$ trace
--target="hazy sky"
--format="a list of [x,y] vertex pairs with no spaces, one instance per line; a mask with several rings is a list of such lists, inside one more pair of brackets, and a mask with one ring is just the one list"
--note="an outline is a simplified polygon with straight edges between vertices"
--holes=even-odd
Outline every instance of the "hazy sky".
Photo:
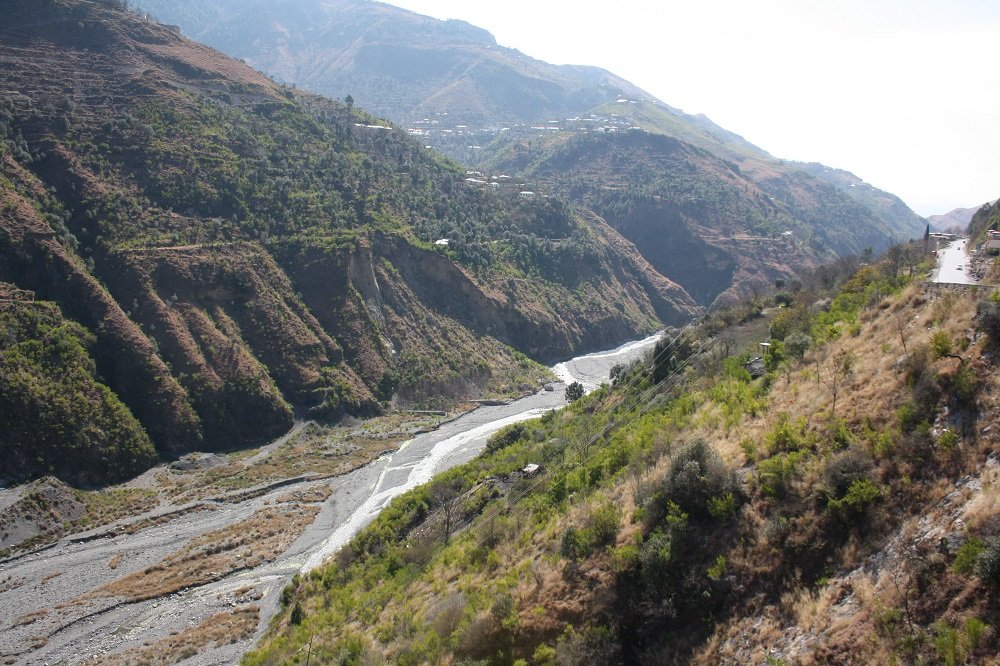
[[977,206],[1000,196],[1000,0],[724,0],[571,2],[563,0],[388,0],[395,5],[440,18],[460,18],[493,32],[499,43],[548,62],[597,65],[626,78],[662,100],[689,113],[704,113],[717,123],[781,158],[820,162],[851,171],[871,184],[900,196],[921,215],[943,213],[957,207]]

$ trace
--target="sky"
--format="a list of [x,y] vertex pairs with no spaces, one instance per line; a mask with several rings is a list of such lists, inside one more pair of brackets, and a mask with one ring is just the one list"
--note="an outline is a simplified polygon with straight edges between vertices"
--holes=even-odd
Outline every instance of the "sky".
[[701,113],[779,158],[822,163],[853,172],[872,185],[898,195],[920,215],[940,214],[959,207],[975,207],[1000,196],[1000,4],[997,0],[623,0],[588,2],[558,0],[387,0],[392,4],[438,18],[458,18],[491,31],[499,43],[549,63],[602,66],[671,105],[693,114]]

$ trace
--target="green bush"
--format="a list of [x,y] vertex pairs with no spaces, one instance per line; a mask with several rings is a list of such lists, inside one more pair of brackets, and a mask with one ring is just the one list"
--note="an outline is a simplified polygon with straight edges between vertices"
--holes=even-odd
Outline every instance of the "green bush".
[[824,471],[824,488],[829,498],[841,498],[846,495],[851,487],[856,481],[865,480],[870,480],[873,462],[867,454],[852,449],[838,454],[831,459]]
[[789,490],[790,483],[795,477],[798,471],[799,464],[811,455],[804,451],[795,451],[786,453],[781,453],[758,463],[757,468],[757,479],[763,494],[781,498],[786,496]]
[[663,500],[675,503],[685,512],[693,516],[702,517],[710,516],[709,503],[712,498],[724,496],[727,492],[739,497],[738,482],[733,472],[727,468],[715,450],[703,440],[697,440],[682,447],[674,456],[663,484]]
[[993,587],[1000,587],[1000,537],[994,537],[990,538],[984,542],[982,551],[977,555],[974,569],[976,574],[987,584]]
[[569,402],[573,402],[583,397],[584,393],[584,386],[579,382],[573,382],[567,386],[565,390],[565,399]]
[[828,508],[833,511],[847,514],[860,515],[864,514],[872,503],[881,497],[884,490],[869,479],[857,479],[851,483],[845,494],[839,498],[830,498],[828,502]]
[[589,544],[584,534],[579,530],[573,527],[569,527],[564,533],[561,541],[560,550],[560,555],[565,558],[574,561],[586,557],[589,553]]
[[969,575],[974,573],[979,555],[984,551],[985,547],[982,541],[975,537],[970,537],[959,547],[952,565],[952,569],[958,574]]
[[595,546],[601,547],[613,544],[617,538],[620,526],[621,516],[621,509],[610,502],[601,506],[590,515],[588,528],[591,543]]
[[765,452],[769,455],[781,452],[798,450],[805,447],[806,442],[807,418],[803,416],[799,419],[792,421],[788,413],[782,411],[778,416],[777,421],[772,429],[765,435],[764,442]]

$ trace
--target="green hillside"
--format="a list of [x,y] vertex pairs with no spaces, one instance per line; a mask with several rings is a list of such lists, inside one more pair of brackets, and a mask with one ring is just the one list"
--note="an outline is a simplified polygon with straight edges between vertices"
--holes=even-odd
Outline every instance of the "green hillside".
[[[667,323],[686,322],[698,309],[683,289],[656,273],[628,243],[602,221],[551,198],[525,199],[466,183],[464,170],[418,145],[406,133],[353,108],[279,86],[250,68],[109,2],[13,1],[0,32],[1,81],[8,94],[0,105],[0,280],[32,292],[88,331],[96,375],[139,421],[159,453],[170,456],[195,448],[224,448],[268,440],[289,428],[294,413],[326,419],[378,413],[390,404],[432,406],[472,397],[514,395],[535,386],[547,373],[536,363],[619,342]],[[20,464],[10,474],[31,475]]]
[[[998,651],[1000,522],[995,508],[1000,468],[992,432],[997,426],[995,351],[994,300],[971,292],[928,294],[893,261],[852,270],[845,264],[819,272],[798,291],[777,296],[787,307],[760,311],[760,302],[717,313],[702,325],[662,341],[648,360],[615,371],[614,383],[540,419],[508,428],[492,438],[483,457],[399,498],[326,566],[294,580],[283,595],[284,611],[246,664],[286,663],[302,656],[322,663],[472,663],[495,664],[662,663],[988,663]],[[770,327],[776,337],[757,379],[745,368]],[[917,246],[902,256],[919,273],[924,264]],[[542,466],[534,476],[521,471],[529,462]]]

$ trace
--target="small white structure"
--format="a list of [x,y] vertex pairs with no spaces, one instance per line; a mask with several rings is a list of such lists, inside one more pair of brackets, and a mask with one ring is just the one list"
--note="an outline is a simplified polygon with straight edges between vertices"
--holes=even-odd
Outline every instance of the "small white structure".
[[531,477],[537,474],[540,470],[540,466],[534,463],[530,463],[521,470],[524,477]]
[[439,246],[448,246],[450,242],[450,240],[445,238],[435,240],[434,245]]
[[520,198],[528,199],[534,197],[535,192],[531,191],[522,191],[518,193]]

